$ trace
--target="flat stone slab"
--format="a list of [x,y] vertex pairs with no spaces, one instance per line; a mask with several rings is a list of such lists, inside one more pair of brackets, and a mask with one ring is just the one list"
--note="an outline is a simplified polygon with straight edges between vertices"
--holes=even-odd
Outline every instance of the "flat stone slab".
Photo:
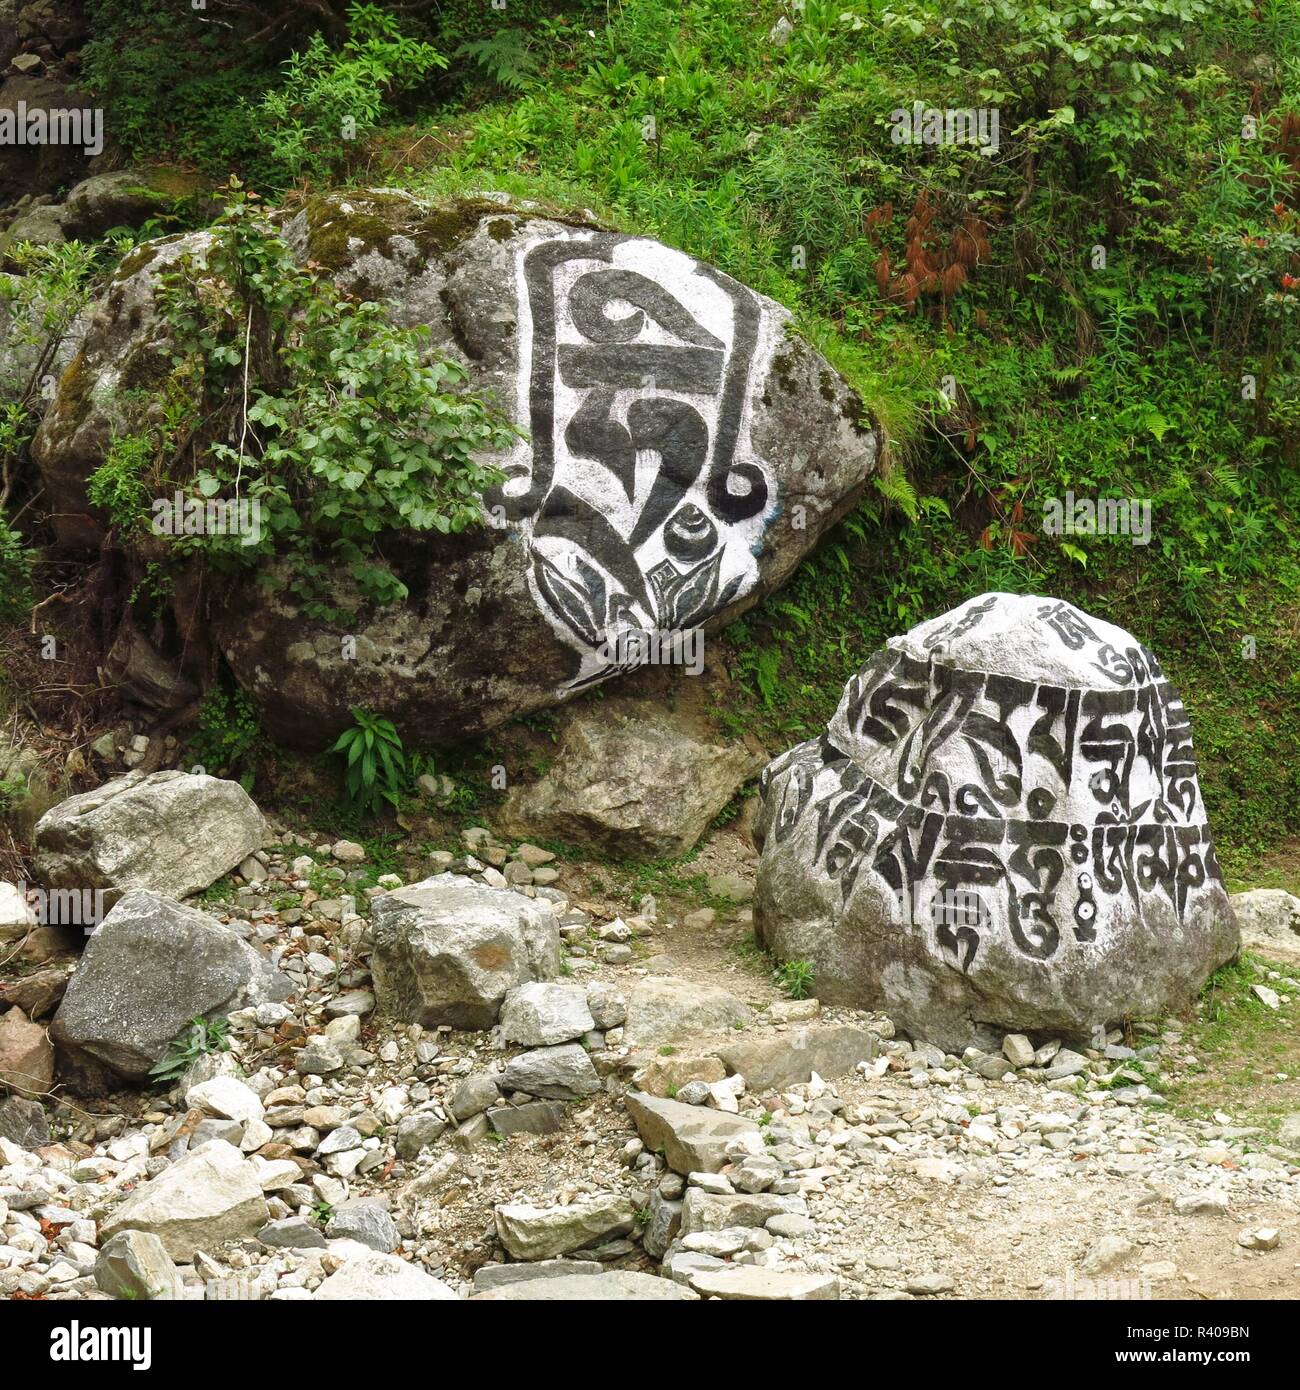
[[566,1110],[563,1104],[552,1101],[535,1101],[517,1106],[499,1106],[488,1109],[487,1117],[494,1130],[504,1137],[525,1133],[540,1135],[559,1132],[564,1126]]
[[738,1025],[747,1025],[753,1018],[752,1010],[727,990],[676,979],[648,978],[635,985],[627,996],[627,1020],[624,1025],[625,1041],[632,1048],[656,1048],[695,1034],[729,1033]]
[[878,1044],[877,1035],[868,1029],[847,1025],[822,1024],[795,1028],[781,1034],[744,1036],[720,1046],[716,1051],[730,1073],[743,1075],[750,1090],[755,1091],[806,1083],[814,1072],[827,1079],[852,1074],[859,1063],[874,1058]]
[[606,1273],[567,1276],[517,1282],[488,1292],[473,1295],[470,1301],[610,1301],[623,1300],[646,1301],[691,1301],[699,1297],[692,1290],[670,1279],[629,1271],[615,1271]]
[[701,1106],[692,1106],[631,1091],[625,1097],[625,1103],[647,1148],[657,1152],[661,1149],[670,1167],[684,1176],[694,1172],[717,1173],[728,1161],[725,1150],[728,1143],[740,1136],[759,1134],[759,1126],[752,1120]]
[[473,1283],[476,1291],[487,1292],[531,1280],[560,1278],[573,1276],[590,1277],[593,1271],[589,1261],[558,1258],[549,1260],[525,1263],[507,1263],[482,1266],[475,1272]]
[[563,1206],[541,1207],[523,1203],[499,1204],[494,1211],[498,1238],[516,1260],[539,1261],[567,1254],[610,1238],[630,1233],[634,1224],[636,1209],[630,1198],[609,1194]]
[[690,1276],[690,1286],[704,1297],[738,1301],[834,1301],[840,1298],[839,1280],[833,1275],[746,1266],[731,1265],[721,1269],[702,1270]]
[[807,1215],[806,1199],[795,1195],[759,1194],[720,1195],[707,1193],[698,1188],[689,1188],[684,1197],[680,1231],[682,1237],[702,1232],[713,1232],[735,1228],[762,1227],[774,1216],[785,1214]]

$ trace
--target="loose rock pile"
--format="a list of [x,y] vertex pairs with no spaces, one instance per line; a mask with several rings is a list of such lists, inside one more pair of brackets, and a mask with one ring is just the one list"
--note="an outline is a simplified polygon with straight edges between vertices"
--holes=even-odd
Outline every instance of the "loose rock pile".
[[[87,944],[78,969],[38,987],[21,980],[32,1014],[12,1003],[0,1017],[0,1079],[14,1094],[0,1103],[0,1295],[54,1298],[807,1299],[1030,1295],[1048,1289],[1045,1272],[977,1258],[912,1214],[990,1224],[1053,1207],[1063,1183],[1104,1214],[1097,1223],[1066,1222],[1045,1237],[1054,1268],[1148,1279],[1176,1292],[1187,1278],[1176,1258],[1178,1223],[1196,1222],[1240,1258],[1262,1258],[1283,1240],[1300,1181],[1300,1116],[1284,1121],[1274,1138],[1223,1117],[1209,1124],[1152,1107],[1155,1071],[1196,1065],[1174,1024],[1134,1046],[1119,1029],[1083,1044],[1018,1032],[960,1049],[900,1033],[887,1015],[788,999],[750,977],[741,992],[656,969],[650,943],[706,928],[664,921],[650,898],[628,919],[565,890],[566,871],[546,849],[466,830],[460,852],[435,851],[414,884],[370,868],[364,847],[345,840],[307,848],[271,826],[224,891],[183,904],[147,888],[127,891]],[[121,1092],[176,1054],[173,1041],[197,1014],[225,1022],[228,1046],[182,1057],[162,1090]],[[14,893],[0,894],[19,951],[38,929]],[[1284,1003],[1300,984],[1282,969],[1261,974],[1256,994]],[[21,1094],[36,1033],[47,1050],[31,1100]],[[113,1096],[67,1104],[49,1096],[54,1062],[62,1088]],[[58,1006],[49,1041],[38,1023]]]

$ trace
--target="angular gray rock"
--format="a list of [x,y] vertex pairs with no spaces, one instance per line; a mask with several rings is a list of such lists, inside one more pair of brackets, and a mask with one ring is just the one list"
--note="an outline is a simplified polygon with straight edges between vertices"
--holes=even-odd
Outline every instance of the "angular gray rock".
[[377,1251],[350,1257],[340,1269],[323,1282],[312,1297],[319,1301],[457,1301],[457,1295],[449,1286],[396,1255]]
[[448,1128],[448,1122],[431,1113],[425,1113],[405,1116],[399,1121],[396,1145],[397,1156],[406,1159],[414,1158],[435,1142]]
[[180,1274],[159,1237],[154,1234],[139,1230],[123,1230],[107,1241],[99,1253],[94,1265],[94,1275],[97,1287],[115,1299],[130,1301],[150,1300],[175,1296],[181,1285]]
[[325,1236],[320,1229],[300,1216],[292,1216],[270,1222],[257,1233],[257,1239],[261,1244],[274,1248],[303,1249],[324,1249],[328,1245]]
[[445,873],[379,897],[373,903],[374,947],[372,962],[378,1011],[386,1016],[431,1027],[443,1025],[464,1029],[486,1029],[494,1024],[508,990],[532,980],[550,980],[559,974],[559,925],[549,903]]
[[726,740],[689,712],[623,698],[578,707],[565,722],[556,756],[538,781],[517,784],[510,792],[496,820],[500,829],[509,835],[532,835],[620,854],[654,858],[679,856],[691,848],[744,782],[762,770],[765,758],[758,746]]
[[576,1201],[566,1206],[543,1207],[525,1203],[498,1204],[493,1211],[497,1236],[514,1259],[533,1261],[555,1258],[617,1236],[629,1234],[634,1226],[636,1208],[629,1198],[610,1194]]
[[815,1024],[772,1035],[739,1035],[736,1039],[719,1044],[716,1050],[730,1073],[743,1075],[749,1089],[755,1091],[806,1083],[814,1071],[825,1080],[852,1074],[859,1063],[874,1058],[879,1037],[868,1029],[850,1025]]
[[739,1136],[760,1134],[760,1129],[756,1122],[747,1118],[700,1106],[693,1106],[636,1092],[628,1092],[623,1100],[646,1147],[654,1153],[662,1150],[665,1160],[673,1170],[684,1175],[694,1172],[718,1172],[727,1163],[726,1146]]
[[157,1176],[137,1187],[100,1225],[100,1237],[106,1240],[123,1231],[140,1231],[157,1236],[171,1258],[179,1262],[191,1262],[197,1249],[210,1250],[226,1241],[255,1235],[270,1219],[265,1197],[252,1164],[233,1146],[219,1139],[190,1151]]
[[677,1042],[693,1034],[730,1032],[753,1019],[752,1010],[726,990],[694,982],[667,978],[647,978],[637,983],[628,993],[624,1041],[633,1048],[651,1048]]
[[529,1280],[559,1278],[576,1275],[587,1277],[593,1272],[589,1261],[558,1258],[553,1260],[524,1263],[504,1263],[481,1266],[474,1273],[474,1287],[477,1292],[486,1292]]
[[600,1081],[589,1055],[579,1043],[570,1043],[529,1051],[510,1060],[501,1078],[501,1087],[504,1092],[521,1091],[528,1095],[555,1100],[581,1099],[600,1090]]
[[12,1096],[6,1099],[0,1099],[0,1137],[25,1149],[33,1150],[51,1142],[48,1118],[42,1105],[33,1100]]
[[336,1208],[331,1215],[327,1230],[329,1239],[343,1238],[350,1239],[384,1253],[394,1253],[401,1240],[397,1225],[387,1210],[376,1202],[361,1200]]
[[807,1202],[799,1196],[762,1193],[729,1195],[707,1193],[696,1186],[686,1191],[683,1201],[680,1231],[682,1237],[703,1232],[714,1232],[739,1228],[763,1228],[772,1217],[784,1214],[807,1215]]
[[651,1195],[647,1209],[648,1215],[642,1231],[642,1246],[646,1253],[656,1259],[661,1259],[679,1231],[683,1204],[680,1200],[665,1199],[656,1189]]
[[1300,898],[1283,890],[1273,889],[1257,889],[1231,895],[1230,900],[1239,924],[1243,948],[1273,958],[1291,962],[1300,962]]
[[496,1105],[501,1097],[497,1078],[481,1072],[466,1077],[451,1095],[446,1107],[457,1122],[462,1122]]
[[67,798],[45,814],[37,824],[34,847],[36,875],[46,888],[104,890],[108,905],[129,889],[146,889],[175,898],[201,892],[259,848],[267,830],[261,814],[239,782],[176,771],[166,771],[145,775],[133,771],[93,791]]
[[569,1042],[582,1037],[596,1027],[587,1003],[586,992],[581,986],[555,983],[531,982],[511,990],[505,997],[500,1016],[501,1034],[504,1040],[532,1047],[546,1046]]
[[539,1100],[515,1106],[495,1106],[487,1111],[487,1117],[493,1129],[504,1138],[520,1133],[539,1134],[557,1133],[563,1130],[566,1113],[564,1106],[554,1101]]
[[1056,599],[987,593],[892,640],[851,680],[825,735],[793,749],[765,769],[756,838],[763,844],[755,902],[755,931],[779,959],[811,962],[822,1001],[883,1010],[902,1029],[957,1051],[980,1039],[981,1028],[1089,1039],[1096,1028],[1180,1008],[1238,948],[1237,926],[1222,884],[1198,785],[1188,717],[1154,655],[1128,633]]
[[96,1093],[143,1080],[194,1017],[221,1017],[236,1009],[284,999],[292,990],[292,983],[228,927],[204,913],[151,891],[127,892],[90,937],[51,1027],[60,1075],[82,1093]]
[[627,1015],[627,1002],[624,993],[616,987],[603,982],[599,982],[587,988],[586,1001],[596,1029],[602,1032],[621,1026],[625,1023]]
[[[262,588],[259,577],[284,578],[276,564],[262,566],[212,615],[216,644],[258,703],[267,733],[296,743],[322,745],[348,724],[353,705],[384,709],[413,741],[457,739],[560,701],[639,662],[628,635],[692,632],[719,627],[785,581],[822,535],[851,508],[877,470],[882,436],[847,383],[791,327],[787,311],[710,267],[651,239],[608,232],[582,214],[551,214],[495,196],[432,206],[394,191],[350,189],[310,198],[284,231],[296,254],[326,267],[348,292],[388,303],[394,322],[430,327],[433,345],[466,363],[472,388],[490,391],[525,435],[499,462],[507,480],[484,498],[488,525],[450,538],[431,532],[401,538],[409,598],[384,608],[365,603],[341,565],[334,586],[342,607],[358,597],[358,619],[338,628],[310,614],[284,582]],[[87,338],[47,413],[32,449],[64,544],[97,545],[105,528],[86,498],[86,482],[122,420],[124,382],[160,381],[170,368],[156,294],[160,272],[186,251],[203,254],[207,233],[143,245],[125,259],[94,308]],[[344,635],[355,636],[357,661],[341,657]],[[652,461],[650,474],[635,478],[637,459]]]

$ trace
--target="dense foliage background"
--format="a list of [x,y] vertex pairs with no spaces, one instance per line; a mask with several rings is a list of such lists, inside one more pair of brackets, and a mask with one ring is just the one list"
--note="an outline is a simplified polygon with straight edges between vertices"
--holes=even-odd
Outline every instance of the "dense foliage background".
[[[878,490],[782,591],[725,634],[749,704],[718,713],[781,748],[823,724],[850,672],[884,639],[985,589],[1057,594],[1133,630],[1158,652],[1192,713],[1207,800],[1226,868],[1238,876],[1300,831],[1300,538],[1300,11],[1292,0],[986,0],[806,0],[797,9],[746,0],[630,0],[592,5],[480,0],[389,6],[210,0],[206,11],[97,0],[84,70],[129,158],[187,164],[222,179],[234,171],[268,198],[336,181],[391,185],[429,194],[498,188],[582,207],[707,259],[792,308],[801,329],[851,381],[891,435],[889,466]],[[1152,541],[1044,534],[1044,504],[1066,494],[1151,500]],[[999,148],[893,143],[890,113],[911,106],[997,108]]]

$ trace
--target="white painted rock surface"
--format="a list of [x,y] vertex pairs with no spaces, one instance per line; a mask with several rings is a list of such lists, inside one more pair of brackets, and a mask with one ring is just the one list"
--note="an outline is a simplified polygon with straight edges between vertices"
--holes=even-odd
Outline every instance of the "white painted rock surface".
[[[349,706],[384,709],[412,739],[459,738],[559,701],[636,665],[659,634],[718,627],[777,587],[860,496],[877,469],[882,435],[847,382],[791,329],[788,311],[721,272],[657,241],[605,231],[582,214],[552,216],[497,196],[433,205],[394,191],[352,189],[311,198],[284,230],[297,255],[327,267],[348,292],[387,303],[396,323],[429,327],[434,345],[467,366],[472,387],[490,391],[527,438],[498,458],[506,480],[485,496],[485,526],[448,539],[433,531],[403,539],[408,600],[384,608],[365,603],[340,565],[334,585],[342,607],[357,598],[359,618],[338,629],[304,612],[288,588],[263,591],[253,579],[213,616],[218,643],[242,687],[258,700],[266,732],[290,742],[320,746],[349,723]],[[202,254],[208,232],[139,247],[123,263],[92,311],[86,343],[46,415],[33,449],[64,544],[85,547],[103,537],[105,518],[88,505],[85,484],[121,423],[121,377],[165,370],[166,327],[156,307],[157,279],[182,251]],[[343,657],[342,635],[355,637],[355,660]]]

